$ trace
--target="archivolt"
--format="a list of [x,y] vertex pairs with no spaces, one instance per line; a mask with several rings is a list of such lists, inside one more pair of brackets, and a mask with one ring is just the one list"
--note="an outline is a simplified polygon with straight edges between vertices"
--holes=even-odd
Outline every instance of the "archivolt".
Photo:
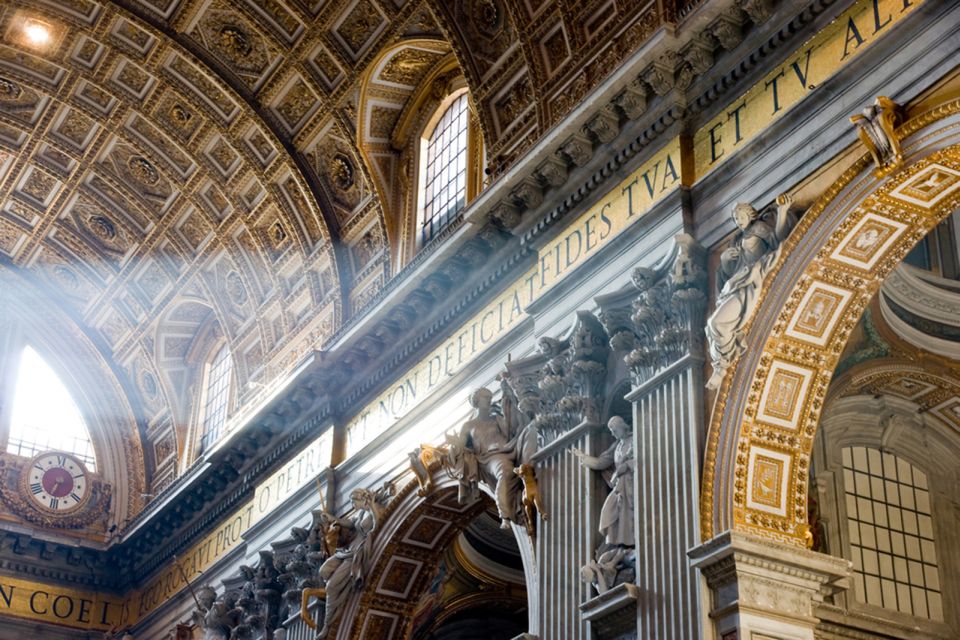
[[801,546],[805,535],[809,463],[814,437],[831,376],[850,334],[881,282],[937,223],[960,207],[960,100],[954,100],[911,119],[898,129],[905,161],[893,176],[876,178],[864,153],[812,206],[786,243],[779,263],[764,285],[760,305],[746,333],[747,352],[724,378],[713,409],[705,459],[701,511],[703,541],[730,528]]
[[[374,637],[390,640],[408,637],[412,630],[413,612],[428,588],[445,550],[462,530],[487,507],[481,499],[460,506],[458,501],[456,480],[434,477],[435,486],[428,496],[420,497],[415,490],[417,483],[411,482],[404,486],[391,504],[385,520],[380,526],[371,556],[377,560],[364,580],[364,587],[350,598],[344,609],[336,637],[340,640]],[[529,590],[533,587],[532,573],[533,551],[531,541],[519,528],[515,528],[516,536],[524,562]]]

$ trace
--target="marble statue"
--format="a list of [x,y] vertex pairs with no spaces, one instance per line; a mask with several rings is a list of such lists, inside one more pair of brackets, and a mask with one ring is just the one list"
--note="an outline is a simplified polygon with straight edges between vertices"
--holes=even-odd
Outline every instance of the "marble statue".
[[447,437],[447,454],[445,465],[451,475],[460,481],[460,497],[462,502],[469,497],[475,498],[478,494],[480,481],[492,488],[502,527],[507,528],[517,521],[521,506],[520,478],[513,471],[529,461],[537,446],[535,428],[532,423],[520,428],[520,418],[515,409],[515,399],[504,384],[504,392],[508,410],[502,413],[494,409],[493,394],[488,388],[480,388],[471,393],[469,401],[475,412],[461,427],[458,433]]
[[633,489],[633,481],[636,465],[632,441],[632,428],[621,416],[613,416],[608,422],[608,429],[617,441],[599,456],[591,456],[576,448],[570,450],[579,460],[582,465],[590,469],[603,472],[611,490],[601,509],[599,530],[605,539],[604,545],[611,548],[635,546],[634,526],[635,500]]
[[394,494],[391,484],[376,492],[361,488],[352,491],[350,497],[355,512],[348,518],[334,518],[339,534],[338,548],[320,566],[319,576],[323,585],[322,592],[317,594],[325,598],[324,624],[316,636],[317,640],[326,639],[350,595],[362,585],[364,576],[367,571],[375,532],[387,501]]
[[795,222],[789,211],[792,201],[791,197],[782,194],[777,200],[775,219],[771,225],[768,212],[759,212],[748,203],[738,203],[731,214],[741,234],[722,252],[717,284],[722,287],[717,296],[716,308],[707,321],[706,332],[713,369],[713,374],[706,386],[712,390],[718,387],[727,369],[744,351],[743,328],[754,312],[763,281],[779,257],[781,244],[793,228]]
[[616,547],[599,554],[596,559],[590,561],[582,567],[580,573],[582,581],[593,585],[599,595],[604,594],[616,585],[635,581],[635,563],[634,550],[626,547]]

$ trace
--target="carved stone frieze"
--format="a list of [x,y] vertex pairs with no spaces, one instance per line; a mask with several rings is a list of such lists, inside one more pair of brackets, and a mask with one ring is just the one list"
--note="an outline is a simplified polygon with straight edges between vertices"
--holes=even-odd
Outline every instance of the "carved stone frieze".
[[551,155],[537,167],[535,175],[539,176],[548,184],[554,187],[558,187],[564,184],[567,178],[567,163],[555,155]]
[[736,13],[723,13],[709,26],[709,31],[719,42],[724,49],[731,51],[737,47],[741,43],[743,36],[743,29],[744,21],[742,17]]
[[527,209],[532,209],[537,207],[543,202],[543,189],[540,182],[532,177],[528,177],[523,180],[511,191],[511,195]]
[[612,106],[608,106],[595,115],[584,127],[585,132],[592,134],[602,143],[608,143],[614,140],[619,132],[619,119],[617,114]]
[[637,119],[645,112],[647,107],[646,88],[644,84],[640,82],[634,82],[631,86],[625,89],[614,98],[614,104],[622,110],[627,118],[632,119]]
[[754,23],[759,24],[763,23],[772,15],[774,8],[774,4],[773,0],[738,0],[737,4],[750,18]]

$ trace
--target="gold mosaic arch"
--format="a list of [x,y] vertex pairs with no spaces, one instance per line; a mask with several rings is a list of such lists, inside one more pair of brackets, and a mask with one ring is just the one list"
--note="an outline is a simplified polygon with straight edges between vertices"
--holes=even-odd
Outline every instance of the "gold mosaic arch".
[[802,547],[804,543],[809,465],[814,438],[831,377],[850,334],[885,277],[936,224],[960,206],[960,100],[954,100],[911,119],[898,129],[905,160],[899,171],[883,179],[874,177],[867,154],[859,158],[809,209],[787,242],[774,272],[765,280],[758,310],[746,330],[747,351],[727,373],[718,392],[712,414],[706,452],[701,507],[702,538],[706,540],[730,528]]

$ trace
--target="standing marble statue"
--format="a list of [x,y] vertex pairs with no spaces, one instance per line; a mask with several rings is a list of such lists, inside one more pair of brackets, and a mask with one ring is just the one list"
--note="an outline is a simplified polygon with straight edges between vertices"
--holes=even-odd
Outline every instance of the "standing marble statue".
[[599,529],[605,540],[598,549],[597,558],[582,569],[581,574],[585,580],[594,584],[601,594],[625,579],[624,572],[633,558],[632,550],[635,546],[634,516],[635,510],[634,480],[636,464],[632,440],[632,427],[620,416],[612,416],[608,422],[608,428],[616,441],[599,456],[591,456],[576,448],[571,450],[583,466],[593,470],[603,472],[610,489],[601,509]]
[[744,326],[753,314],[764,279],[779,258],[781,244],[787,237],[796,222],[789,211],[792,201],[791,197],[782,194],[777,200],[775,219],[772,226],[767,212],[759,212],[748,203],[737,203],[731,215],[741,233],[723,253],[717,279],[721,288],[717,296],[716,309],[707,321],[706,333],[714,373],[707,384],[708,388],[717,389],[727,369],[744,352],[743,335]]
[[317,640],[325,639],[350,595],[361,586],[368,567],[374,536],[388,498],[393,495],[393,488],[389,485],[376,492],[361,488],[352,491],[350,497],[355,511],[350,518],[335,518],[340,534],[340,543],[334,553],[325,560],[319,571],[319,577],[324,585],[322,595],[325,599],[324,624],[316,636]]

